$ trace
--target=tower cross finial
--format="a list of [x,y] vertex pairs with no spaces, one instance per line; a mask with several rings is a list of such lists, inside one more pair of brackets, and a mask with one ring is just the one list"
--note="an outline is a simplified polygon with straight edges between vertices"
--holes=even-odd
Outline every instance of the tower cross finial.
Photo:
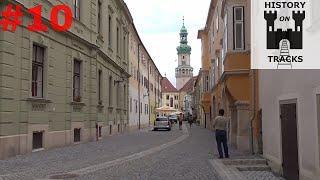
[[185,20],[183,15],[183,27],[184,25],[184,20]]

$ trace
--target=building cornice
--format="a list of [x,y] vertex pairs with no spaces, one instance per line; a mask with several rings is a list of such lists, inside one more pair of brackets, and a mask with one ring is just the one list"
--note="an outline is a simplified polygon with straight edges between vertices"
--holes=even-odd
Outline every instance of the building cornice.
[[224,71],[220,79],[219,78],[219,83],[221,83],[226,80],[227,77],[237,75],[243,75],[250,74],[250,70],[248,69],[238,69],[240,70],[236,70]]

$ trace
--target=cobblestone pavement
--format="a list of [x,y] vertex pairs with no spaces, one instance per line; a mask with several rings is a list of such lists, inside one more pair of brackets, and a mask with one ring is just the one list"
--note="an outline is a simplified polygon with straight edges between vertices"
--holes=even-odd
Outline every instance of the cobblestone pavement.
[[[216,179],[213,171],[208,162],[208,159],[213,157],[212,151],[215,147],[212,135],[209,131],[198,127],[194,127],[187,132],[179,131],[176,127],[170,132],[163,131],[158,132],[148,131],[143,131],[109,137],[97,142],[93,142],[51,150],[34,153],[0,161],[0,180],[5,179],[21,179],[25,180],[32,179],[47,179],[54,175],[66,174],[75,179],[159,179]],[[86,173],[82,174],[72,173],[90,167],[94,167],[97,165],[105,165],[105,168],[99,168],[96,170],[90,170]]]
[[208,161],[208,159],[214,157],[211,150],[215,147],[212,135],[209,131],[196,127],[191,128],[193,129],[189,129],[189,137],[185,140],[178,144],[170,147],[164,150],[134,161],[127,162],[107,169],[100,170],[96,172],[87,174],[79,179],[101,179],[101,177],[109,177],[106,179],[135,180],[144,180],[148,179],[157,180],[163,179],[168,180],[172,179],[177,180],[216,180],[217,178],[213,170]]
[[[213,133],[203,128],[195,126],[190,129],[184,126],[184,130],[180,131],[175,126],[171,132],[163,131],[157,132],[146,130],[108,137],[98,142],[92,142],[61,148],[34,153],[0,161],[0,180],[56,179],[75,179],[84,180],[93,179],[101,180],[105,179],[112,180],[148,180],[146,179],[158,180],[162,179],[169,180],[220,180],[215,170],[209,160],[217,158],[216,146]],[[241,174],[249,180],[281,180],[283,179],[270,178],[273,173],[267,172],[249,172],[245,171]],[[232,157],[242,157],[241,153],[235,151],[230,148]]]

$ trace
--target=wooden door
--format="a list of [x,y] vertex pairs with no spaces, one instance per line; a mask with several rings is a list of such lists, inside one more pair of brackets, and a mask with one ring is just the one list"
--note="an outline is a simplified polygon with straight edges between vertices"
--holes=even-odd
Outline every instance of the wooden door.
[[299,180],[299,171],[298,150],[297,128],[296,103],[291,103],[289,104],[282,104],[280,105],[281,113],[280,117],[281,119],[282,141],[282,149],[283,165],[282,163],[283,169],[284,177],[289,180]]

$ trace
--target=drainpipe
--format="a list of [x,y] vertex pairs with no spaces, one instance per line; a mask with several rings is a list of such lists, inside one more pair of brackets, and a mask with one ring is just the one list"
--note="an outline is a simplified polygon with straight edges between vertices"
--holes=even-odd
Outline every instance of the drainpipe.
[[251,81],[252,83],[252,99],[253,97],[252,111],[250,119],[250,125],[249,130],[250,136],[249,140],[251,153],[254,154],[254,144],[253,140],[254,142],[253,127],[253,122],[255,118],[256,113],[255,108],[256,110],[256,89],[255,87],[256,83],[255,81],[256,77],[255,79],[256,72],[254,71],[257,71],[253,69],[252,71],[251,69],[252,73]]
[[140,99],[140,84],[141,80],[140,65],[140,46],[142,45],[138,44],[138,77],[139,75],[138,80],[138,110],[139,108],[138,115],[138,128],[140,131],[141,127],[141,111],[140,102],[141,104]]

